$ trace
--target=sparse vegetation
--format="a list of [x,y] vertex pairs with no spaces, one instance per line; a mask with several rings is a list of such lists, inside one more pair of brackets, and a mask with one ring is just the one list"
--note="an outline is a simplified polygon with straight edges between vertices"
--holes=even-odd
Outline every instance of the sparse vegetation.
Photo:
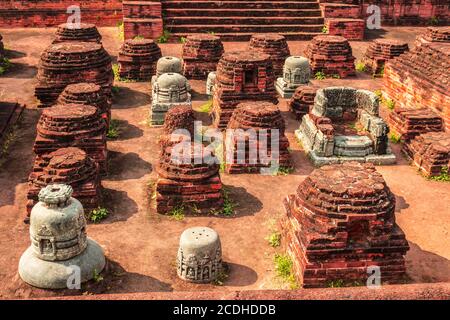
[[341,78],[339,74],[332,74],[331,77],[335,79],[340,79]]
[[116,86],[113,86],[111,89],[112,94],[115,95],[119,94],[120,92],[120,87]]
[[365,63],[361,61],[357,61],[355,65],[356,70],[359,72],[364,72],[366,71],[366,67]]
[[117,23],[118,32],[118,36],[119,40],[124,41],[125,36],[124,35],[124,26],[123,21],[121,21]]
[[291,289],[295,289],[298,288],[298,285],[293,272],[293,263],[291,259],[288,255],[282,254],[276,254],[274,258],[275,265],[275,269],[278,277],[279,277],[290,284]]
[[222,268],[219,273],[217,279],[213,281],[213,284],[217,286],[223,286],[226,280],[228,279],[229,275],[229,266],[225,263],[223,263]]
[[185,215],[184,212],[184,206],[178,206],[169,211],[168,215],[173,218],[173,219],[177,221],[181,221],[184,220]]
[[93,275],[93,279],[96,283],[100,282],[104,280],[103,276],[95,269],[94,268]]
[[142,40],[146,39],[142,36],[138,35],[133,38],[135,40]]
[[179,42],[183,44],[186,43],[187,39],[186,37],[180,37],[179,40]]
[[431,17],[429,21],[429,25],[435,26],[440,24],[438,23],[440,22],[438,17],[432,16],[434,17]]
[[116,139],[118,138],[120,134],[119,125],[119,120],[113,119],[110,122],[107,134],[107,138],[112,139]]
[[294,172],[294,168],[290,167],[279,167],[277,172],[277,176],[278,175],[286,176]]
[[230,199],[229,192],[226,188],[223,188],[223,194],[224,202],[222,214],[226,216],[232,216],[234,213],[235,215],[235,210],[234,210],[236,206],[234,202]]
[[345,285],[344,281],[341,279],[335,279],[337,280],[333,280],[328,283],[328,287],[333,288],[337,288],[344,287]]
[[98,208],[91,211],[90,220],[95,223],[96,223],[106,218],[109,214],[109,213],[108,209],[100,207],[98,207]]
[[322,80],[326,79],[326,76],[324,72],[320,71],[319,71],[315,73],[315,79],[318,80]]
[[397,144],[401,142],[401,135],[395,132],[391,132],[389,135],[389,139],[392,143]]
[[113,72],[114,76],[114,80],[116,81],[120,81],[119,66],[118,64],[113,64],[112,67]]
[[159,43],[167,43],[169,40],[171,36],[171,35],[170,31],[169,31],[165,29],[163,32],[163,34],[157,38],[156,42]]
[[328,32],[328,27],[325,25],[322,29],[322,33],[327,34]]
[[441,169],[441,171],[440,175],[436,176],[432,176],[428,177],[429,180],[443,182],[450,182],[450,176],[448,173],[448,168],[447,166],[443,166]]
[[5,58],[4,57],[1,61],[0,59],[0,75],[4,74],[11,66],[11,63],[9,59]]
[[198,108],[198,111],[204,113],[209,113],[211,110],[213,106],[213,100],[209,100],[209,101],[202,105]]
[[395,101],[394,101],[390,99],[386,99],[385,102],[386,107],[390,110],[392,110],[390,111],[394,110],[395,106]]
[[273,230],[269,236],[266,239],[271,247],[275,248],[280,246],[281,244],[281,233],[275,230]]

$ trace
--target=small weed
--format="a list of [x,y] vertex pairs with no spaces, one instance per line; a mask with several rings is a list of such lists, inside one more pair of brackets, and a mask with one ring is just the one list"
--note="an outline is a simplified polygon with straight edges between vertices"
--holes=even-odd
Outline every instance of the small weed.
[[439,25],[439,18],[438,18],[434,16],[431,19],[430,17],[429,24],[429,25],[436,26],[434,25]]
[[202,105],[198,108],[198,111],[204,113],[209,113],[211,110],[213,106],[213,102],[214,101],[210,100],[209,101]]
[[401,135],[395,132],[391,132],[389,135],[389,139],[392,143],[397,144],[401,142]]
[[124,25],[122,21],[121,21],[117,23],[118,32],[118,36],[119,40],[124,41],[125,36],[124,35]]
[[355,66],[357,71],[360,72],[364,72],[366,71],[366,67],[365,63],[361,61],[357,61]]
[[211,35],[215,35],[215,32],[213,31],[208,31],[207,33]]
[[120,87],[116,86],[113,86],[111,89],[112,94],[115,95],[119,94],[120,92]]
[[167,43],[169,40],[171,36],[171,34],[168,30],[164,30],[162,35],[157,38],[156,42],[159,43]]
[[0,75],[4,74],[11,66],[11,63],[9,59],[5,58],[4,57],[1,61],[0,59]]
[[383,99],[383,98],[381,89],[378,89],[374,91],[374,93],[380,100],[381,102]]
[[326,26],[325,25],[322,29],[322,33],[327,34],[328,32],[328,27]]
[[331,78],[337,79],[340,79],[341,78],[339,74],[333,74],[332,73]]
[[277,175],[284,176],[286,176],[294,172],[294,168],[290,167],[279,167],[277,173]]
[[133,38],[135,40],[142,40],[146,39],[142,36],[138,35]]
[[236,206],[234,202],[230,199],[229,192],[226,188],[223,188],[223,193],[224,203],[223,207],[222,214],[226,216],[231,216],[235,214],[235,210],[234,210]]
[[337,288],[344,287],[345,284],[343,280],[341,279],[335,279],[337,280],[333,280],[327,283],[328,287],[333,288]]
[[184,207],[182,206],[178,206],[174,208],[167,214],[177,221],[181,221],[184,220],[185,215],[184,214]]
[[386,101],[385,99],[385,104],[388,109],[392,111],[393,110],[394,110],[396,104],[395,101],[391,100],[392,99],[387,99]]
[[113,64],[112,67],[113,72],[114,76],[114,80],[119,81],[120,81],[119,65],[117,64]]
[[95,269],[94,268],[93,275],[93,280],[97,283],[98,283],[104,280],[104,277]]
[[187,42],[187,38],[185,37],[180,37],[179,40],[180,43],[183,44]]
[[278,254],[276,254],[274,258],[275,266],[275,268],[277,275],[285,281],[287,281],[290,285],[291,289],[296,289],[298,286],[293,271],[293,263],[291,259],[288,255]]
[[213,281],[213,285],[219,286],[223,286],[226,280],[228,279],[229,275],[229,268],[227,264],[223,263],[222,268],[219,273],[216,280]]
[[108,209],[99,207],[98,208],[91,211],[91,213],[90,220],[95,223],[96,223],[106,218],[109,214],[109,213]]
[[272,232],[266,239],[271,247],[275,248],[280,246],[281,244],[281,233],[280,233],[277,231],[272,231]]
[[110,123],[107,134],[107,138],[112,139],[116,139],[118,138],[120,134],[119,125],[119,120],[113,119],[110,122]]
[[322,80],[326,79],[326,76],[324,72],[320,71],[319,71],[315,73],[315,79],[318,80]]
[[441,169],[441,171],[440,175],[436,176],[432,176],[428,177],[429,180],[443,182],[450,182],[450,176],[448,173],[448,168],[447,166],[443,166]]

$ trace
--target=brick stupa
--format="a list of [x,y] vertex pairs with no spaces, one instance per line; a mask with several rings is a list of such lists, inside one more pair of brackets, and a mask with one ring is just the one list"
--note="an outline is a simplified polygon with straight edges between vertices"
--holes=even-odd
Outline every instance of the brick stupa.
[[312,73],[315,74],[321,72],[328,76],[338,75],[340,78],[344,78],[356,75],[354,62],[355,58],[352,53],[352,49],[347,39],[341,36],[323,35],[315,36],[308,45],[305,52],[306,56],[310,61]]
[[89,215],[90,211],[98,207],[101,200],[101,189],[99,175],[99,166],[94,160],[87,156],[86,152],[78,148],[72,147],[59,149],[49,154],[45,154],[36,158],[32,172],[29,177],[29,189],[27,195],[27,221],[33,207],[38,201],[38,195],[40,190],[50,184],[66,184],[71,186],[74,192],[73,194],[83,205],[87,218]]
[[[277,106],[267,102],[257,102],[247,102],[239,104],[233,113],[227,129],[239,129],[246,130],[253,129],[254,135],[248,134],[240,135],[236,133],[231,137],[227,137],[227,155],[233,155],[233,160],[226,158],[226,169],[227,173],[235,174],[240,173],[260,173],[262,168],[266,168],[270,167],[271,163],[262,158],[266,156],[269,161],[274,158],[276,165],[283,168],[292,168],[291,158],[288,150],[289,143],[285,135],[285,124],[280,111]],[[277,138],[274,134],[274,130],[278,130],[278,141],[279,146],[277,155],[272,149],[272,140]],[[239,158],[239,141],[245,142],[245,153],[242,154],[244,163],[240,163]],[[264,155],[261,157],[260,152]],[[267,152],[263,152],[266,148]]]
[[293,95],[291,99],[286,102],[288,106],[290,111],[294,114],[297,120],[301,120],[303,116],[309,113],[311,108],[314,104],[314,101],[318,87],[309,85],[300,85],[296,90]]
[[100,44],[92,42],[63,42],[50,45],[42,54],[38,69],[37,80],[38,83],[35,89],[35,95],[40,101],[40,107],[48,107],[55,103],[58,97],[67,85],[82,82],[91,82],[100,85],[106,96],[111,98],[111,89],[113,81],[113,75],[110,56]]
[[290,50],[287,42],[285,37],[281,35],[277,34],[254,34],[250,40],[249,47],[249,51],[253,51],[268,54],[273,64],[273,69],[275,77],[283,77],[283,69],[285,61],[290,55]]
[[157,168],[158,178],[156,186],[156,196],[157,212],[161,214],[170,214],[171,211],[178,208],[183,208],[184,213],[201,214],[206,214],[218,212],[222,211],[223,205],[222,185],[219,173],[219,165],[215,163],[208,164],[204,159],[205,148],[202,144],[186,143],[185,147],[190,157],[185,161],[173,153],[173,146],[166,146],[160,156],[159,163]]
[[186,130],[190,135],[191,142],[194,138],[194,125],[195,117],[193,109],[190,105],[183,105],[172,108],[166,113],[163,128],[163,132],[159,140],[163,152],[165,147],[172,144],[176,143],[180,141],[182,137],[177,138],[175,137],[171,137],[172,133],[182,134],[181,130]]
[[107,163],[106,130],[106,124],[100,116],[96,107],[87,105],[69,104],[64,105],[58,105],[44,110],[37,124],[37,134],[33,150],[38,156],[55,151],[60,148],[73,147],[77,147],[83,150],[99,164],[101,173],[106,173]]
[[213,118],[213,125],[218,128],[222,129],[226,128],[234,110],[239,103],[246,101],[265,101],[273,103],[278,103],[274,82],[273,66],[269,55],[256,52],[240,51],[236,52],[228,52],[224,54],[218,64],[213,99],[213,108],[212,112]]
[[401,55],[409,50],[408,44],[406,42],[393,39],[377,39],[373,41],[365,53],[363,60],[367,73],[368,72],[375,76],[379,76],[383,74],[384,70],[384,66],[386,62],[392,59]]
[[63,105],[68,104],[80,104],[93,106],[97,108],[100,115],[105,121],[108,128],[111,117],[111,104],[108,100],[100,86],[96,84],[92,83],[79,83],[73,84],[67,86],[61,94],[58,99],[58,103]]
[[156,73],[156,66],[157,62],[162,56],[161,50],[155,41],[148,39],[141,39],[137,38],[137,39],[126,40],[121,47],[118,58],[119,68],[119,74],[121,78],[136,81],[149,81]]
[[71,41],[75,41],[92,42],[101,43],[102,37],[94,24],[80,23],[79,28],[74,27],[74,24],[65,23],[58,26],[56,33],[55,39],[54,39],[53,43],[57,43]]
[[403,232],[395,222],[395,198],[382,177],[372,164],[351,162],[341,165],[328,165],[313,171],[299,186],[296,193],[287,197],[284,202],[287,216],[282,222],[288,251],[294,262],[295,274],[304,287],[327,287],[337,280],[344,285],[367,284],[369,266],[380,266],[382,283],[393,283],[402,281],[405,274],[405,255],[409,248]]
[[210,72],[214,72],[221,57],[224,52],[224,48],[222,43],[220,37],[209,34],[197,34],[195,35],[190,35],[186,37],[186,41],[183,45],[182,53],[183,63],[183,74],[189,79],[198,79],[205,80]]

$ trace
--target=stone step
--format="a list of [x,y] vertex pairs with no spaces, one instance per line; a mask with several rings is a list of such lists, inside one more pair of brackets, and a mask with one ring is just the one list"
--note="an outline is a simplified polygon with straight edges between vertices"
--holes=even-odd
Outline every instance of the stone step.
[[183,25],[222,25],[226,26],[233,25],[295,25],[318,25],[324,23],[324,18],[320,17],[299,17],[301,18],[285,17],[230,17],[212,16],[210,17],[171,17],[164,20],[166,26]]
[[278,33],[293,32],[302,32],[321,33],[323,26],[321,23],[316,25],[228,25],[230,26],[222,25],[190,25],[170,26],[172,27],[167,29],[172,33],[202,33],[206,32],[223,33],[270,33],[274,32]]
[[204,8],[211,9],[252,9],[250,10],[259,9],[296,9],[317,8],[318,4],[318,1],[313,1],[308,1],[163,1],[162,4],[164,9],[175,8],[188,9],[186,8],[206,9]]
[[317,7],[299,10],[297,9],[273,9],[269,10],[265,9],[254,9],[250,10],[234,9],[218,9],[212,10],[206,9],[202,10],[189,8],[185,8],[181,9],[177,8],[167,8],[164,10],[167,17],[202,17],[209,16],[232,17],[319,17],[323,15],[317,4]]
[[[310,40],[314,37],[320,33],[314,32],[276,32],[282,35],[288,40],[293,41],[303,41]],[[241,33],[232,32],[228,33],[215,33],[215,35],[220,37],[222,41],[249,41],[254,33]],[[198,33],[184,32],[180,32],[176,33],[171,33],[171,36],[169,40],[172,43],[179,42],[181,38],[187,37],[189,35],[196,34]]]

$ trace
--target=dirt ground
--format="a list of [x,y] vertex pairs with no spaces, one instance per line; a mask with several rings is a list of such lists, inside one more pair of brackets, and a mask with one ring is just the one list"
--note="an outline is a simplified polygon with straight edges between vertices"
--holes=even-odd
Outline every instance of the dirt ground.
[[[29,245],[28,226],[22,222],[25,212],[27,177],[31,170],[34,156],[32,152],[36,124],[39,116],[34,95],[35,77],[40,54],[50,43],[55,29],[0,29],[13,66],[12,70],[0,78],[0,88],[3,92],[3,100],[20,102],[27,105],[24,116],[8,154],[0,166],[0,298],[21,298],[81,294],[110,293],[133,293],[159,291],[234,290],[282,289],[288,287],[275,276],[273,258],[278,249],[271,248],[266,239],[277,220],[283,213],[282,201],[285,196],[294,192],[297,186],[314,168],[295,140],[293,132],[300,125],[288,111],[282,98],[279,105],[287,122],[287,132],[295,165],[295,172],[287,176],[235,175],[221,174],[223,182],[229,189],[232,201],[238,206],[234,217],[186,217],[181,222],[169,217],[157,215],[151,205],[149,186],[156,177],[153,168],[157,161],[159,129],[149,127],[146,122],[150,103],[150,85],[146,83],[116,83],[120,88],[113,106],[113,118],[120,120],[120,138],[108,142],[110,174],[103,179],[105,205],[113,213],[99,224],[89,224],[88,235],[102,245],[109,262],[103,281],[87,284],[79,291],[46,291],[33,288],[23,283],[17,275],[17,265],[21,254]],[[450,184],[425,180],[402,156],[398,145],[391,146],[398,157],[398,165],[377,167],[398,199],[396,213],[398,223],[405,233],[411,247],[406,257],[408,274],[411,282],[450,282],[450,247],[449,243],[450,209]],[[176,277],[175,261],[179,237],[183,229],[204,224],[217,230],[222,240],[224,259],[230,267],[229,277],[223,286],[186,284]],[[356,78],[312,81],[319,86],[342,85],[373,90],[381,89],[381,80],[359,73]],[[399,27],[385,29],[376,36],[403,39],[411,43],[423,28]],[[117,28],[100,28],[105,47],[116,60],[120,42]],[[192,81],[194,107],[200,106],[207,100],[204,81]],[[181,44],[161,44],[163,54],[180,56]],[[351,42],[356,58],[361,57],[369,42]],[[290,42],[291,54],[302,54],[307,42]],[[246,43],[227,43],[225,50],[245,49]],[[198,114],[204,120],[206,114]]]

